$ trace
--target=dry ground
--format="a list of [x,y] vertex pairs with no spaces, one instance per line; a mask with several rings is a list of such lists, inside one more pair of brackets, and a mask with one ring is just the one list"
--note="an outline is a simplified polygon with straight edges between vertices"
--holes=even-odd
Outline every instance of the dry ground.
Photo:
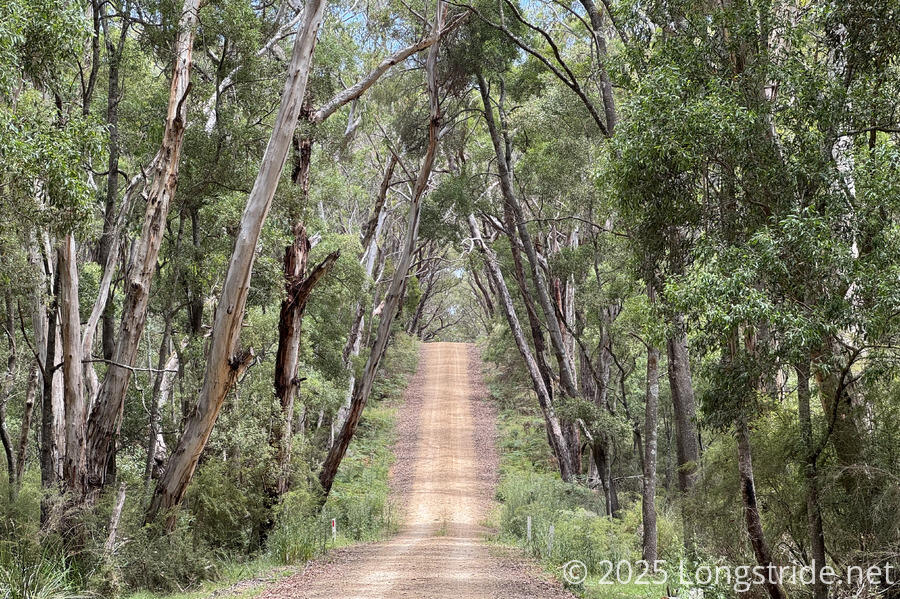
[[424,345],[417,373],[410,385],[398,426],[397,464],[392,472],[392,486],[400,504],[404,506],[400,532],[388,541],[357,546],[338,551],[267,589],[260,597],[264,599],[424,599],[451,598],[544,599],[573,597],[531,564],[485,543],[483,522],[491,505],[496,479],[497,458],[494,443],[494,413],[484,400],[477,354],[468,344],[433,343]]

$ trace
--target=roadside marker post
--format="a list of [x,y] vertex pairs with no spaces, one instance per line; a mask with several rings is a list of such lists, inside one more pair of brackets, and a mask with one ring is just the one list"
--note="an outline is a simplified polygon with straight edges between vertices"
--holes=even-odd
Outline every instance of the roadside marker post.
[[331,530],[332,540],[334,544],[336,541],[336,519],[332,518],[334,519],[331,519]]
[[526,527],[527,531],[526,535],[527,541],[530,544],[532,540],[532,518],[529,514],[529,516],[527,516]]
[[548,534],[547,545],[547,554],[548,556],[552,555],[552,552],[554,536],[555,528],[552,523],[549,528]]

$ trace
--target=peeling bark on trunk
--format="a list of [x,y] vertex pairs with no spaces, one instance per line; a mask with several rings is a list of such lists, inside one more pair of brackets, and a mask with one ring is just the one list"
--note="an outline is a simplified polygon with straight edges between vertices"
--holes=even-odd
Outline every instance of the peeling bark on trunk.
[[81,342],[79,306],[79,287],[74,236],[68,234],[63,238],[58,251],[59,306],[62,364],[64,387],[65,433],[65,451],[63,455],[63,480],[67,489],[77,497],[81,497],[85,490],[85,411],[83,387],[82,347]]
[[276,498],[281,496],[288,489],[290,469],[290,455],[295,394],[300,382],[296,380],[300,343],[303,305],[298,304],[297,290],[305,275],[310,245],[305,229],[302,225],[296,225],[294,242],[285,249],[283,268],[286,295],[281,304],[278,328],[279,336],[275,363],[274,388],[281,407],[281,415],[273,427],[271,442],[274,449],[278,466],[278,472],[274,489],[270,490],[274,505]]
[[273,429],[272,444],[276,453],[278,465],[278,475],[273,496],[279,498],[290,489],[290,474],[291,446],[293,434],[293,417],[295,397],[299,382],[296,377],[299,359],[303,314],[311,293],[323,276],[329,272],[339,257],[339,252],[332,252],[306,276],[306,266],[310,245],[303,225],[298,225],[295,231],[295,239],[292,245],[286,248],[284,262],[286,296],[281,305],[279,321],[279,339],[275,365],[275,393],[281,405],[281,417]]
[[95,405],[88,420],[87,483],[93,497],[106,483],[108,466],[116,451],[116,439],[121,423],[125,398],[146,320],[152,279],[155,273],[170,203],[177,187],[181,149],[183,144],[187,110],[186,101],[190,88],[193,43],[199,0],[184,0],[178,35],[175,45],[175,57],[165,126],[162,143],[156,159],[151,183],[145,194],[147,205],[141,235],[136,244],[125,272],[123,313],[113,360],[116,364],[110,364]]
[[256,246],[288,155],[305,93],[317,33],[323,17],[325,0],[310,0],[304,10],[304,17],[295,40],[279,111],[253,187],[249,195],[215,315],[204,380],[195,408],[188,418],[182,436],[156,489],[147,513],[146,521],[153,522],[161,512],[167,512],[167,529],[173,528],[175,515],[172,511],[182,499],[223,404],[228,390],[252,358],[252,351],[237,351],[255,255]]

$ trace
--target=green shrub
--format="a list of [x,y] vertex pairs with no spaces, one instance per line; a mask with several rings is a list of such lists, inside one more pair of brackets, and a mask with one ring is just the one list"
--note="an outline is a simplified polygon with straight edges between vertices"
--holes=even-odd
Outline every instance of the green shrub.
[[326,519],[317,513],[317,502],[315,496],[304,489],[289,492],[284,498],[277,511],[277,523],[268,540],[268,549],[270,556],[276,563],[287,565],[305,562],[324,552],[328,541],[329,525]]
[[115,558],[116,571],[122,576],[122,586],[131,589],[144,589],[167,592],[193,587],[203,581],[215,579],[219,574],[219,568],[226,556],[222,551],[215,550],[204,544],[197,541],[190,529],[181,525],[173,533],[163,534],[151,527],[144,528],[120,548]]

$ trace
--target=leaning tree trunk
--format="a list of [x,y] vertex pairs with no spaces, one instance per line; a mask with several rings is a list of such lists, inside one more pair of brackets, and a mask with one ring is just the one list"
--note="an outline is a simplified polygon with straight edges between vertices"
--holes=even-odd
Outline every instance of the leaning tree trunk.
[[[323,492],[321,499],[323,503],[329,494],[341,462],[353,437],[369,395],[390,337],[390,330],[404,294],[406,278],[417,242],[422,202],[431,174],[436,153],[441,119],[437,77],[437,56],[441,42],[437,41],[430,47],[426,62],[426,79],[430,103],[429,138],[424,158],[415,182],[409,210],[405,242],[387,292],[374,342],[361,377],[357,380],[353,391],[350,410],[326,457],[319,474],[319,479]],[[433,28],[434,35],[439,35],[447,8],[443,1],[438,1]]]
[[758,564],[766,573],[764,586],[771,599],[786,599],[786,595],[781,585],[771,579],[769,567],[775,567],[771,551],[766,541],[759,511],[755,485],[748,425],[744,417],[740,417],[736,424],[739,475],[745,519],[749,540]]
[[[497,160],[501,191],[506,205],[512,212],[516,228],[531,269],[531,273],[548,330],[552,348],[559,367],[560,386],[571,397],[577,397],[577,387],[574,364],[567,352],[555,308],[551,298],[547,283],[543,275],[532,239],[527,227],[527,221],[514,191],[512,173],[502,134],[494,117],[487,82],[479,72],[478,81],[484,109],[484,116]],[[512,231],[508,231],[511,243],[515,244]]]
[[657,512],[655,503],[656,487],[657,445],[657,429],[659,398],[659,351],[656,347],[650,346],[647,352],[647,369],[644,437],[645,444],[644,451],[642,498],[642,524],[643,528],[642,559],[649,563],[654,570],[658,554]]
[[177,186],[180,158],[184,137],[187,108],[186,101],[189,90],[194,32],[198,16],[199,0],[184,0],[175,49],[175,59],[162,144],[155,159],[152,180],[146,193],[147,205],[141,235],[136,244],[125,272],[125,295],[122,318],[113,360],[109,365],[98,397],[88,422],[87,471],[87,485],[93,495],[106,484],[108,465],[115,454],[117,432],[121,425],[125,396],[137,356],[140,340],[146,323],[151,282],[155,273],[169,208]]
[[482,253],[490,277],[498,291],[498,302],[505,315],[516,344],[524,360],[543,414],[548,437],[559,467],[561,478],[569,483],[575,475],[571,468],[569,457],[571,455],[563,429],[554,411],[552,400],[537,362],[525,337],[512,300],[493,250],[487,246],[482,237],[474,216],[471,213],[468,217],[469,228],[476,247]]
[[[205,447],[227,393],[237,376],[249,363],[251,351],[238,352],[238,344],[258,240],[286,161],[304,97],[318,30],[323,18],[325,0],[310,0],[304,10],[304,18],[295,40],[279,111],[253,187],[249,195],[215,315],[204,380],[195,409],[187,420],[184,431],[152,498],[146,517],[147,522],[154,521],[161,512],[168,512],[179,504],[192,477],[201,453]],[[174,526],[174,512],[167,519],[167,528]]]

